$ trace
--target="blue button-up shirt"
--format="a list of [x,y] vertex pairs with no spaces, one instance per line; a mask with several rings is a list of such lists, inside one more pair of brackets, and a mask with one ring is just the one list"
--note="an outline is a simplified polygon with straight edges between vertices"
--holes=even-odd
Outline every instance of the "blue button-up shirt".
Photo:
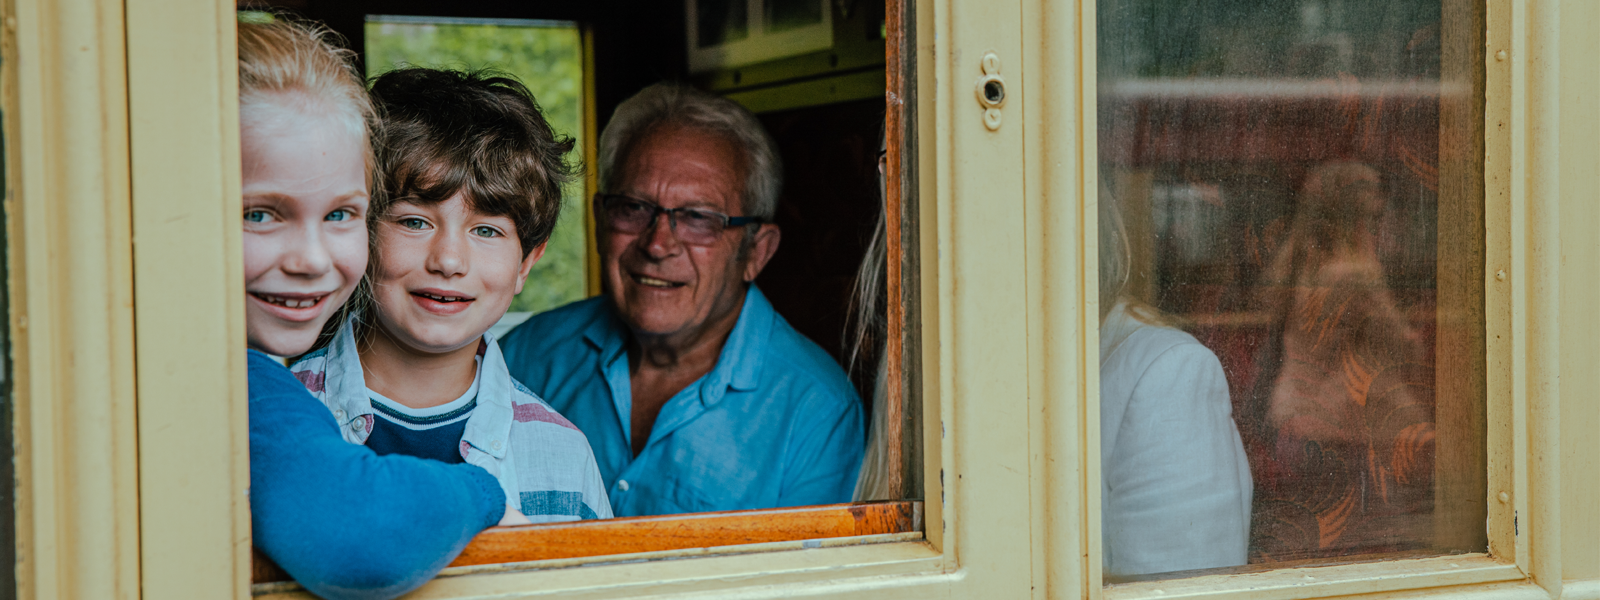
[[711,371],[673,396],[661,409],[646,445],[636,458],[631,452],[631,391],[626,329],[605,297],[588,298],[536,316],[511,331],[501,343],[511,374],[531,388],[582,430],[592,444],[616,517],[825,504],[850,501],[865,447],[861,402],[840,366],[818,346],[793,329],[752,284],[736,324]]

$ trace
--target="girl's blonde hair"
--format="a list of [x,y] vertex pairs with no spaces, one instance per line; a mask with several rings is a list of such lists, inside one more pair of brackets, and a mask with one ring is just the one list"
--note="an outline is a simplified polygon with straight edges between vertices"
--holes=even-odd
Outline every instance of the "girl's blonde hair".
[[238,24],[240,124],[245,129],[294,113],[289,118],[310,114],[322,114],[340,118],[352,134],[360,137],[365,157],[369,193],[375,202],[381,196],[375,188],[376,159],[371,143],[378,121],[362,77],[354,66],[354,52],[338,46],[339,36],[325,26],[282,15],[274,15],[268,18],[241,19]]
[[1132,265],[1132,246],[1128,229],[1121,210],[1118,197],[1109,190],[1102,176],[1098,191],[1097,239],[1098,245],[1098,295],[1100,320],[1103,324],[1110,313],[1119,304],[1124,305],[1124,310],[1135,319],[1150,325],[1175,328],[1182,324],[1181,320],[1166,314],[1144,300],[1129,293],[1128,287],[1134,268],[1149,269],[1148,265]]
[[[280,120],[296,120],[312,115],[330,116],[344,123],[350,134],[358,137],[363,152],[369,199],[369,255],[377,237],[371,234],[377,218],[386,211],[388,200],[381,187],[372,141],[380,124],[362,77],[354,65],[355,53],[339,46],[339,36],[325,26],[278,14],[240,14],[238,29],[240,125],[242,132],[263,124]],[[370,281],[363,277],[351,297],[326,324],[313,350],[325,346],[346,320],[370,303]]]

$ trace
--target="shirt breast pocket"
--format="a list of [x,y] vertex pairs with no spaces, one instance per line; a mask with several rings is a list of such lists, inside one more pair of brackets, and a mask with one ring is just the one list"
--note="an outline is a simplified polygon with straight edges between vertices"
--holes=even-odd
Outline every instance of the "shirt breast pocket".
[[719,506],[715,500],[701,490],[691,482],[679,480],[669,482],[661,497],[660,514],[681,513],[710,512],[726,509]]

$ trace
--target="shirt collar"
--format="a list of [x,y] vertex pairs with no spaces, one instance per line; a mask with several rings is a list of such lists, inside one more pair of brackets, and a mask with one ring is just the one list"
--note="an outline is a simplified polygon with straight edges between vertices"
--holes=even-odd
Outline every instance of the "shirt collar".
[[[325,381],[328,388],[326,392],[327,403],[343,426],[352,419],[373,413],[370,400],[366,393],[364,374],[357,350],[353,329],[358,316],[352,316],[347,319],[330,345],[327,352]],[[369,431],[363,431],[360,438],[364,440]]]
[[[764,363],[765,353],[760,351],[760,345],[768,339],[776,314],[775,310],[755,284],[749,284],[738,320],[719,354],[717,365],[702,379],[703,399],[709,404],[721,399],[723,389],[730,388],[741,391],[757,389]],[[599,352],[602,365],[608,364],[625,351],[625,325],[617,315],[613,306],[607,301],[601,315],[584,328],[583,337]]]
[[1138,328],[1141,324],[1131,315],[1125,302],[1118,302],[1107,314],[1099,329],[1100,354],[1101,364],[1105,364],[1107,360]]
[[[479,351],[482,356],[478,375],[478,403],[464,430],[462,440],[497,459],[503,458],[509,446],[509,436],[514,414],[511,379],[508,368],[492,333],[486,332],[480,340]],[[334,410],[336,415],[343,414],[340,426],[357,417],[374,413],[364,380],[364,373],[357,350],[353,329],[356,318],[352,316],[344,325],[329,347],[327,358],[328,405]],[[358,436],[363,442],[370,433],[369,426]]]
[[625,337],[624,332],[625,325],[617,315],[615,310],[608,298],[601,300],[601,308],[596,316],[583,331],[583,338],[600,353],[602,364],[609,364],[620,353],[624,350]]
[[512,402],[512,378],[500,349],[492,333],[485,332],[480,340],[481,357],[477,405],[464,430],[462,440],[497,459],[503,458],[510,445],[509,439],[515,412]]
[[724,347],[712,374],[723,373],[717,378],[725,380],[727,386],[740,391],[748,391],[757,388],[766,353],[761,351],[761,345],[768,341],[776,312],[770,303],[755,285],[751,284],[747,291],[741,314]]

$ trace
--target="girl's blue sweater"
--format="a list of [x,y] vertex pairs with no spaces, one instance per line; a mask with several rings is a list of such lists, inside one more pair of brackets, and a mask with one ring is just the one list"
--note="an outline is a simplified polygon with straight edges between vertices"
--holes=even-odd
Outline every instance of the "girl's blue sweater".
[[423,584],[453,560],[476,534],[501,520],[506,506],[505,496],[494,476],[471,464],[450,464],[400,455],[379,456],[367,447],[346,442],[328,409],[310,395],[290,371],[263,353],[251,349],[248,364],[251,479],[250,498],[254,544],[312,593],[328,599],[394,598]]

